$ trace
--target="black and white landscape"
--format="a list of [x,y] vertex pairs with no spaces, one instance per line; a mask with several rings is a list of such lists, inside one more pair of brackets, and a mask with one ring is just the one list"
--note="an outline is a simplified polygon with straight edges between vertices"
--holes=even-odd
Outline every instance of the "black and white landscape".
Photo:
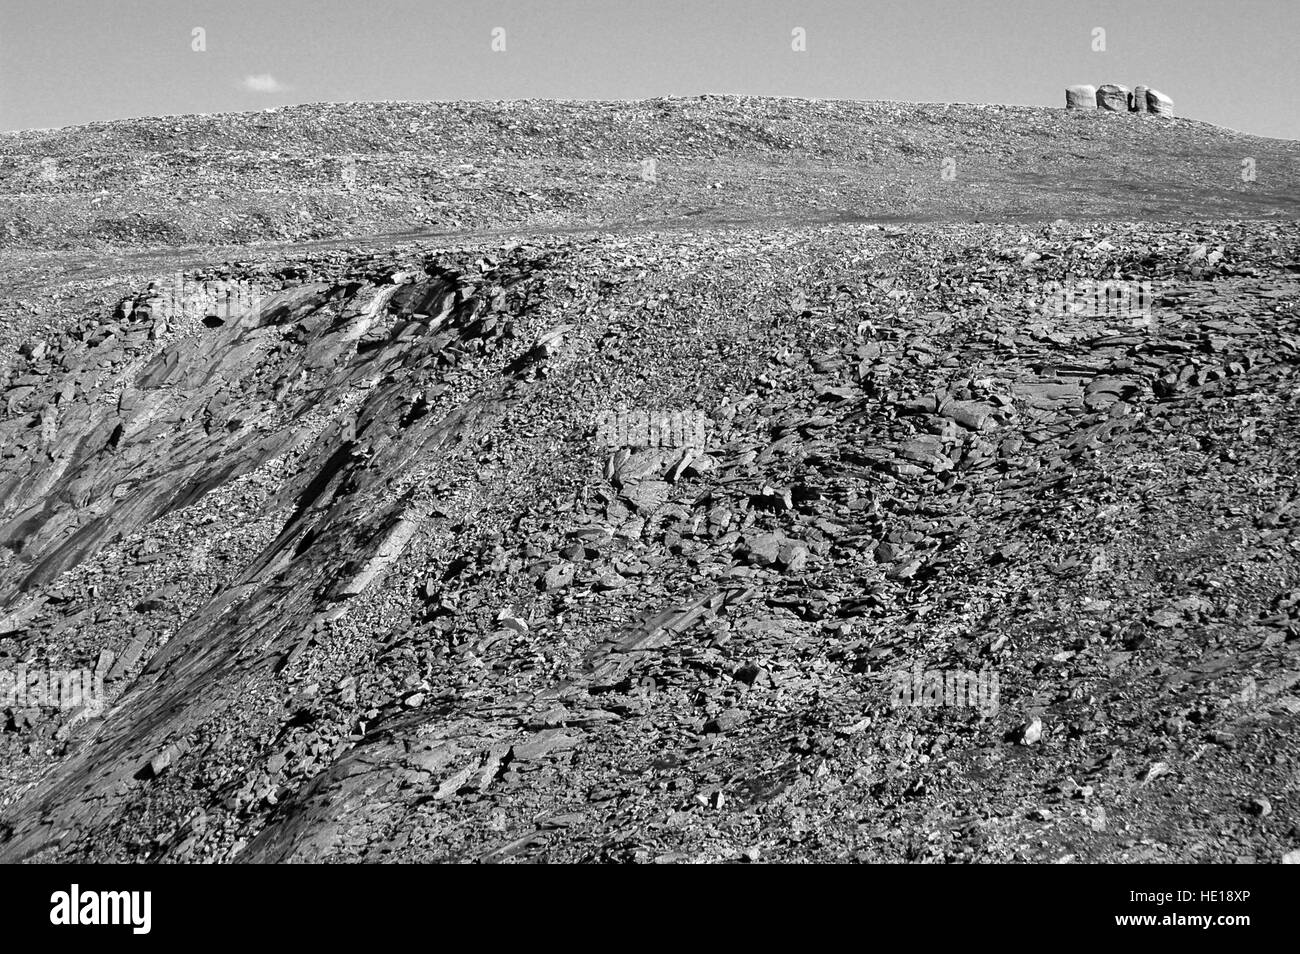
[[314,104],[243,113],[142,118],[0,135],[0,862],[148,862],[1276,862],[1300,855],[1300,143],[1236,133],[1119,85],[1069,93],[1056,107],[700,96],[641,100]]

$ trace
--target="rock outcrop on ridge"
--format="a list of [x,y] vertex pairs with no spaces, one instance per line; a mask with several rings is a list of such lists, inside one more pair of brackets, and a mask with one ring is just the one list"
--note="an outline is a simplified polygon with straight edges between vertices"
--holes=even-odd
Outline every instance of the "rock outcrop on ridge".
[[1130,90],[1124,85],[1106,84],[1099,87],[1084,85],[1069,86],[1066,90],[1066,108],[1070,110],[1089,110],[1096,109],[1108,112],[1126,112],[1149,113],[1170,117],[1174,115],[1172,98],[1141,84]]

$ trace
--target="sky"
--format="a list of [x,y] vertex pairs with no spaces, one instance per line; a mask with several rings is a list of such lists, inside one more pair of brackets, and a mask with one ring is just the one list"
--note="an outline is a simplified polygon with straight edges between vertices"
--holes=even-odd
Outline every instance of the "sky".
[[[1073,83],[1148,85],[1173,97],[1177,114],[1260,135],[1300,140],[1300,0],[753,0],[1,0],[0,5],[0,130],[43,128],[133,116],[253,110],[283,104],[328,101],[550,98],[626,99],[711,93],[878,100],[1064,105],[1064,87]],[[805,49],[796,50],[795,29],[803,30]]]

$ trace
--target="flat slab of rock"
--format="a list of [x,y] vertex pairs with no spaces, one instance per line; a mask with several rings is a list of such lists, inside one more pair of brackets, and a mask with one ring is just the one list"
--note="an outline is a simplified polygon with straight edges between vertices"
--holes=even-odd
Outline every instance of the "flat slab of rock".
[[992,417],[993,411],[992,407],[984,403],[972,401],[945,400],[937,412],[942,416],[954,421],[971,430],[981,431],[994,426],[995,422]]
[[526,740],[513,745],[510,752],[513,759],[519,761],[534,761],[545,757],[553,752],[566,750],[574,747],[580,739],[581,733],[553,728],[536,732]]
[[1013,385],[1013,394],[1031,407],[1047,410],[1057,408],[1066,405],[1079,403],[1083,396],[1083,388],[1079,384],[1070,382],[1018,382]]

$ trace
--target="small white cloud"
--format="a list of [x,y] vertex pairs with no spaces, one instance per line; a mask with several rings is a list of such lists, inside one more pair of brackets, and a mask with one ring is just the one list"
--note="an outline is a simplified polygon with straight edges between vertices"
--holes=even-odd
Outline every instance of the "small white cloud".
[[247,75],[243,80],[241,85],[246,90],[259,93],[274,93],[286,91],[288,87],[281,83],[273,76],[269,74]]

